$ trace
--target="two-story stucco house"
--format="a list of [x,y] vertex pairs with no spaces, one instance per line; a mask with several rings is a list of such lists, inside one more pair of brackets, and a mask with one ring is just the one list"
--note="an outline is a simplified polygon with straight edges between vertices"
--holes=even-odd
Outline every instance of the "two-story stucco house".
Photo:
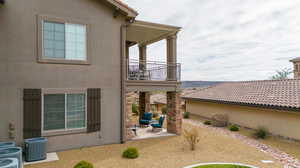
[[[0,7],[0,123],[0,141],[13,140],[20,144],[27,138],[43,136],[48,138],[48,151],[55,151],[88,146],[125,142],[126,128],[125,118],[126,108],[126,93],[138,90],[140,97],[140,104],[147,103],[147,95],[150,90],[162,90],[167,91],[168,99],[168,132],[180,134],[181,120],[179,100],[180,96],[177,90],[180,83],[180,66],[177,62],[176,53],[176,38],[180,28],[176,27],[135,20],[137,12],[119,0],[2,0]],[[146,55],[146,46],[161,40],[167,40],[167,63],[148,62]],[[133,61],[129,59],[129,48],[134,45],[139,45],[140,51],[140,59]],[[147,110],[145,105],[140,105],[141,110]]]

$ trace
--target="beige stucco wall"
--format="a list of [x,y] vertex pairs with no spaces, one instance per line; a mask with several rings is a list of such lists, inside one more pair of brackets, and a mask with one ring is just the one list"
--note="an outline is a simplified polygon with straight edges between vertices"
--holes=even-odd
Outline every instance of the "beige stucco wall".
[[[120,51],[120,27],[126,20],[120,16],[117,19],[113,18],[113,11],[99,0],[8,0],[4,6],[0,7],[0,95],[0,141],[8,140],[8,125],[11,121],[16,127],[16,139],[18,143],[22,143],[22,120],[23,116],[22,89],[25,88],[102,88],[102,97],[101,132],[90,134],[80,134],[49,137],[49,151],[60,150],[85,146],[96,145],[120,142]],[[92,64],[88,65],[37,64],[37,15],[50,15],[56,17],[65,17],[80,20],[90,24],[89,45],[89,54]]]
[[186,107],[187,111],[193,114],[208,118],[210,118],[215,114],[227,114],[229,117],[229,121],[236,124],[250,128],[254,129],[260,126],[267,128],[269,132],[273,134],[300,140],[300,135],[299,131],[300,125],[300,112],[278,111],[280,110],[267,109],[234,105],[219,104],[215,103],[186,100]]

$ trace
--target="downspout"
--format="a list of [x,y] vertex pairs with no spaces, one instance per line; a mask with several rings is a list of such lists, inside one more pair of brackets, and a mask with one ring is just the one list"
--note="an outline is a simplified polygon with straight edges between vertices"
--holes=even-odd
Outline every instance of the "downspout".
[[134,22],[134,18],[121,25],[120,32],[121,32],[120,34],[121,48],[120,46],[121,54],[121,59],[120,57],[121,63],[121,85],[121,106],[120,113],[121,111],[120,118],[120,142],[121,144],[125,143],[125,139],[124,135],[125,131],[125,118],[126,100],[126,91],[125,82],[127,74],[125,74],[126,72],[126,32],[127,28],[130,24]]

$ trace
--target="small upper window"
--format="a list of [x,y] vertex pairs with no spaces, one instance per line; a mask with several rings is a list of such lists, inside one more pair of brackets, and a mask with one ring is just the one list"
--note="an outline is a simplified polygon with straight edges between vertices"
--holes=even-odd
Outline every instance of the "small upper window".
[[86,25],[83,24],[65,23],[43,20],[42,23],[42,59],[50,60],[81,61],[87,61],[87,30]]

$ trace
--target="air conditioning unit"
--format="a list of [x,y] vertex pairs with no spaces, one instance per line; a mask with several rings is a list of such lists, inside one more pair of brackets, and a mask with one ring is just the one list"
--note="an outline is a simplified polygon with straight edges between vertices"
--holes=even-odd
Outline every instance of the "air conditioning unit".
[[16,146],[15,142],[0,142],[0,148],[16,147],[14,146]]
[[45,160],[47,156],[46,155],[47,149],[46,147],[47,143],[47,139],[45,138],[39,137],[41,138],[37,138],[27,139],[24,141],[25,149],[25,160],[28,162],[34,161]]
[[16,158],[18,161],[18,168],[22,168],[23,167],[22,154],[22,148],[18,147],[11,147],[7,148],[1,148],[0,151],[0,159]]
[[0,168],[18,168],[18,159],[14,158],[7,158],[3,159],[0,159]]

